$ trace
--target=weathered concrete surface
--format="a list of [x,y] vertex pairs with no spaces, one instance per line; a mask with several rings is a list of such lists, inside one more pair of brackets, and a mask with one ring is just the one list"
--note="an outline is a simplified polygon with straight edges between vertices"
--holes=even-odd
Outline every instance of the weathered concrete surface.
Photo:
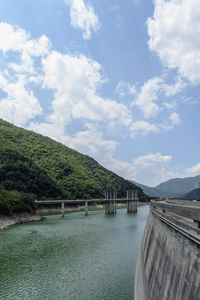
[[150,211],[142,240],[141,249],[137,261],[135,279],[135,300],[200,300],[200,248],[169,227],[153,216]]

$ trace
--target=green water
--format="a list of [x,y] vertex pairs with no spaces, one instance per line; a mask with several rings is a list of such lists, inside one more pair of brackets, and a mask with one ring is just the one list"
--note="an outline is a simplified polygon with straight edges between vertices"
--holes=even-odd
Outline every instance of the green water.
[[42,221],[38,222],[15,225],[6,230],[0,231],[0,299],[5,300],[47,300],[127,300],[133,300],[134,278],[136,261],[144,228],[148,215],[149,207],[145,205],[138,208],[138,213],[127,214],[125,209],[117,210],[117,215],[105,215],[103,211],[91,211],[87,217],[84,216],[84,212],[79,212],[67,214],[62,218],[58,215],[53,215],[45,216]]

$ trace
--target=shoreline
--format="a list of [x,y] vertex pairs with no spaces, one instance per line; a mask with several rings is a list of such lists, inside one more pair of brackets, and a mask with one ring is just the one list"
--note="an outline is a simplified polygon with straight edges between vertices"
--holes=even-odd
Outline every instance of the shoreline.
[[[36,215],[29,214],[27,213],[15,214],[12,216],[5,216],[1,214],[0,215],[0,230],[6,229],[7,228],[12,225],[23,223],[38,221],[42,219],[43,214],[46,214],[61,213],[61,209],[59,208],[47,208],[45,209],[40,209],[38,210]],[[74,212],[83,211],[85,210],[84,206],[80,206],[76,207],[65,207],[65,213],[70,213]],[[104,209],[104,205],[93,205],[88,207],[88,211],[93,210],[102,210]],[[120,203],[122,204],[117,204],[118,209],[123,208],[125,208],[125,203]],[[137,204],[140,205],[145,205],[148,203],[143,203],[141,202]]]
[[15,214],[12,216],[5,216],[0,214],[0,230],[2,230],[8,228],[9,226],[21,223],[23,223],[37,221],[41,220],[41,216],[37,215],[34,215],[26,213],[21,213],[23,214]]

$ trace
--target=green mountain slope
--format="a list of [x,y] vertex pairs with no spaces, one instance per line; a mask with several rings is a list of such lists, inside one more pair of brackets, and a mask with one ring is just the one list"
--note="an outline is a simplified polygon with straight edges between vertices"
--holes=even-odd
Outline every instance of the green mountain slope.
[[135,185],[101,166],[92,158],[67,147],[49,138],[15,126],[0,119],[0,183],[4,186],[6,190],[16,190],[20,192],[35,194],[37,199],[45,198],[52,199],[73,199],[104,198],[106,189],[116,189],[118,198],[126,197],[126,190],[138,188],[140,200],[145,200],[146,196],[141,189],[136,187]]

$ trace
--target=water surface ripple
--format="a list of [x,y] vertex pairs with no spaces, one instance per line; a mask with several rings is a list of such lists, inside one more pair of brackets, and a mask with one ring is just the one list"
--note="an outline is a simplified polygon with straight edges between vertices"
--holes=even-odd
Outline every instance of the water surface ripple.
[[127,214],[125,209],[118,210],[116,215],[105,215],[103,211],[91,211],[86,218],[83,212],[79,212],[67,214],[62,218],[58,215],[50,215],[45,217],[42,221],[38,222],[16,225],[0,232],[0,299],[5,300],[113,300],[133,300],[134,278],[135,266],[142,236],[148,213],[148,206],[139,206],[138,213]]

